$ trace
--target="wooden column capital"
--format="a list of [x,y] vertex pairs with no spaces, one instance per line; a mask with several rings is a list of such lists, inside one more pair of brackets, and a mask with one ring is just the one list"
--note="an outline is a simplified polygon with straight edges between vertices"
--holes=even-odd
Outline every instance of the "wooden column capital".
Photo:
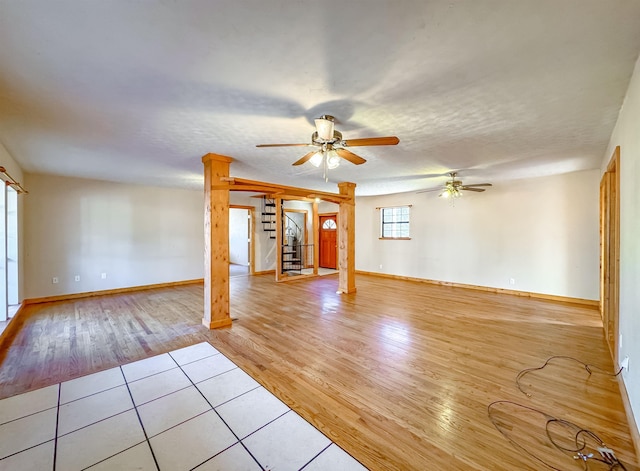
[[[355,190],[356,184],[351,182],[341,182],[337,184],[340,190],[341,189],[346,188],[344,189],[350,188]],[[346,194],[341,191],[340,194]]]
[[230,163],[233,161],[233,158],[226,156],[218,154],[212,153],[206,153],[202,158],[202,162],[204,163],[208,161],[216,161]]

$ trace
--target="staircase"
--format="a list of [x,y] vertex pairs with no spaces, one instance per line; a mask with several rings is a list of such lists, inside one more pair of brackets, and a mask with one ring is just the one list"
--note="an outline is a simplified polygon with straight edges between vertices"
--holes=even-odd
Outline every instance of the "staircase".
[[263,231],[269,233],[269,239],[276,239],[276,206],[275,201],[264,196],[262,199],[261,216],[261,221],[263,225]]
[[[278,209],[282,211],[283,235],[283,243],[281,247],[281,272],[290,276],[301,275],[303,269],[308,265],[307,260],[313,260],[313,244],[302,244],[303,232],[296,222],[288,216],[282,207]],[[269,239],[276,239],[276,235],[277,227],[276,222],[277,208],[274,200],[270,199],[265,196],[262,201],[261,221],[263,225],[263,232],[269,232]]]

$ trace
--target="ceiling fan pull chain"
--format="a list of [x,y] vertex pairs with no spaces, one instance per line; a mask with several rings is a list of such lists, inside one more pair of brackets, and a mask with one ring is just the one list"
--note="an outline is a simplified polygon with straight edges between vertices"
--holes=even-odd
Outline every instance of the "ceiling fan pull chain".
[[328,169],[327,152],[326,143],[323,147],[323,160],[324,176],[325,182],[328,182]]

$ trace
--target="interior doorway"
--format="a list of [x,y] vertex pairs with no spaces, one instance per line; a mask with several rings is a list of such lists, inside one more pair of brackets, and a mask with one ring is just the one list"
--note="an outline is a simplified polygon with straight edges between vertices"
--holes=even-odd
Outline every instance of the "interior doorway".
[[619,311],[619,276],[620,254],[620,147],[617,146],[600,183],[600,246],[601,250],[600,277],[600,307],[605,335],[614,363],[619,365],[619,327],[618,323]]
[[253,211],[254,207],[230,205],[229,212],[229,250],[230,276],[235,276],[253,274]]
[[319,216],[319,267],[324,268],[337,269],[337,214],[324,214]]
[[0,195],[0,322],[7,321],[16,310],[19,304],[18,293],[18,192],[10,186],[3,185]]

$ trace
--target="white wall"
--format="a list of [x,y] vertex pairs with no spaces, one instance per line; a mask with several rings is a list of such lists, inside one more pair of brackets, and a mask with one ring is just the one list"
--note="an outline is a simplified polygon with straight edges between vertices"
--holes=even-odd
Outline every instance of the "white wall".
[[[30,193],[25,201],[24,241],[26,247],[25,260],[25,298],[33,298],[202,278],[204,242],[203,217],[204,207],[202,191],[194,191],[121,184],[85,179],[26,174],[25,182]],[[53,276],[60,281],[56,284],[51,283]],[[80,282],[73,281],[76,275],[80,275]],[[106,279],[101,278],[102,273],[108,274]]]
[[[376,197],[359,197],[356,206],[356,269],[426,279],[594,300],[599,298],[599,204],[599,171],[594,170],[549,177],[513,181],[508,183],[494,182],[494,186],[483,193],[467,193],[452,204],[433,193],[407,193]],[[379,240],[380,230],[379,207],[411,204],[411,240]],[[510,284],[511,277],[516,283]]]
[[620,238],[620,282],[619,329],[622,339],[619,351],[619,359],[629,356],[629,370],[624,370],[622,374],[637,424],[640,417],[640,208],[640,192],[638,192],[638,183],[640,179],[640,59],[636,65],[616,126],[612,134],[608,148],[603,157],[603,170],[606,166],[616,146],[621,147],[620,180],[621,229]]

